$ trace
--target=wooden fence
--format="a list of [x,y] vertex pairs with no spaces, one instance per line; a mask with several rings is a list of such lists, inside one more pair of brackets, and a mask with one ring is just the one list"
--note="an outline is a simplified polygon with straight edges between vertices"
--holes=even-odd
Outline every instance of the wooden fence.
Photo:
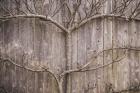
[[[122,93],[139,93],[140,79],[140,59],[139,55],[140,39],[140,22],[135,20],[127,21],[119,18],[108,17],[104,18],[98,18],[91,21],[77,30],[77,31],[72,32],[71,43],[72,52],[71,59],[70,69],[74,69],[79,68],[88,62],[92,58],[92,62],[88,68],[95,68],[90,71],[78,72],[74,72],[69,74],[70,78],[68,82],[64,82],[63,87],[70,93],[120,93],[119,90]],[[61,30],[50,23],[46,24],[40,21],[32,19],[20,19],[18,20],[14,20],[8,21],[0,25],[0,48],[1,56],[7,58],[7,57],[11,58],[18,64],[36,69],[43,67],[48,68],[53,71],[56,75],[61,73],[66,70],[66,50],[65,52],[66,37],[64,33],[59,32]],[[38,72],[30,71],[26,69],[16,66],[6,60],[1,60],[0,65],[0,87],[4,87],[8,93],[58,93],[58,87],[54,77],[47,72]],[[97,58],[95,57],[99,52],[100,54]],[[6,53],[7,55],[3,55]]]

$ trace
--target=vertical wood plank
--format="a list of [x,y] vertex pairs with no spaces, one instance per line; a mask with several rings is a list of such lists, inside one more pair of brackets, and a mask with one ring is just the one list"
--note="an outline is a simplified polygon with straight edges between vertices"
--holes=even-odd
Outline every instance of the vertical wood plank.
[[[90,25],[90,23],[88,24],[89,28],[90,33],[89,31],[89,33],[86,31],[87,35],[89,34],[89,38],[90,38],[88,42],[87,40],[87,45],[86,45],[88,49],[87,50],[87,56],[86,54],[87,58],[88,63],[90,61],[92,61],[92,63],[90,65],[88,68],[90,68],[95,67],[97,63],[96,60],[94,61],[93,62],[94,58],[93,60],[90,59],[93,58],[95,56],[98,50],[96,52],[97,47],[96,44],[97,46],[97,41],[98,41],[96,37],[97,35],[97,29],[96,31],[97,25],[96,24],[97,20],[93,20],[91,23]],[[97,71],[90,71],[85,73],[87,73],[87,81],[88,79],[87,84],[87,91],[88,93],[97,92],[98,91],[97,86],[98,88],[97,82],[98,82],[96,78],[97,74]]]
[[[113,80],[114,84],[113,84],[116,91],[120,91],[124,89],[128,88],[129,84],[129,71],[128,56],[128,51],[126,50],[118,49],[114,49],[113,52],[113,60],[115,60],[119,59],[123,57],[122,61],[121,59],[120,62],[113,64]],[[126,47],[127,48],[129,46],[128,41],[128,22],[123,20],[115,19],[113,25],[113,48],[122,48]]]
[[[104,41],[104,37],[103,34],[104,36],[103,29],[103,24],[104,26],[103,21],[102,19],[97,19],[96,22],[96,35],[95,39],[96,37],[97,50],[96,50],[98,54],[100,51],[103,51],[103,46],[104,42],[103,39]],[[97,92],[99,93],[103,93],[104,91],[104,74],[103,69],[99,69],[98,68],[97,73],[96,79],[97,77],[96,81],[97,79],[96,83],[97,81]],[[102,54],[98,56],[97,59],[97,66],[101,66],[104,65],[103,61],[104,63],[103,58],[103,54]]]
[[[110,20],[106,18],[104,20],[104,48],[103,49],[105,50],[113,48],[112,47],[112,20]],[[112,64],[104,68],[104,77],[105,87],[108,87],[111,83],[112,85],[112,80],[111,82],[112,78]],[[108,63],[112,62],[112,50],[108,50],[110,51],[105,51],[103,52],[104,60],[104,66],[106,64],[110,64]],[[105,89],[106,92],[110,92],[109,91]]]
[[[78,31],[78,55],[77,68],[79,68],[86,63],[86,38],[85,40],[86,27],[84,26],[79,29],[81,31]],[[83,93],[84,91],[84,84],[85,80],[82,80],[85,78],[85,74],[84,76],[85,72],[80,73],[82,72],[78,73],[80,75],[76,77],[78,77],[78,83],[79,81],[78,86],[78,91],[79,93]]]
[[[139,85],[139,71],[138,73],[139,65],[139,52],[137,51],[129,51],[129,62],[130,70],[129,68],[130,74],[130,88],[135,87]],[[138,22],[133,20],[129,23],[129,41],[130,47],[137,48],[139,48],[139,41],[138,43],[139,37],[139,29],[138,25],[140,24],[136,23]],[[138,93],[138,91],[135,92]]]

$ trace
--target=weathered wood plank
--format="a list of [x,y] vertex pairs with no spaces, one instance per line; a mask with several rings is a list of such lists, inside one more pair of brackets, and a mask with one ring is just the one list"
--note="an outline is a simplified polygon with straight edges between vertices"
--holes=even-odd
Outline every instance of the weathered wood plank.
[[[104,29],[103,27],[104,31],[104,47],[103,45],[104,48],[103,49],[105,50],[113,48],[112,47],[112,20],[106,19],[104,19]],[[109,84],[112,84],[112,80],[111,82],[112,78],[112,65],[108,65],[110,66],[104,68],[104,76],[105,90],[107,92],[111,91],[107,89],[106,88],[111,85]],[[104,62],[103,63],[104,65],[109,63],[112,62],[112,50],[107,51],[103,52],[103,58],[104,56],[103,60]]]
[[[128,58],[128,52],[127,50],[123,50],[119,49],[121,50],[117,49],[119,50],[113,50],[113,60],[117,60],[122,58],[124,59],[120,60],[120,62],[113,64],[113,82],[114,88],[117,92],[118,91],[128,88],[129,84],[129,69],[128,71],[129,67],[128,62],[127,56]],[[128,35],[128,24],[127,22],[122,20],[116,19],[115,21],[114,19],[113,28],[113,48],[126,47],[128,47],[129,46],[128,41],[129,36]]]
[[[96,22],[96,38],[95,36],[96,40],[97,48],[96,50],[98,54],[100,51],[103,51],[104,47],[103,48],[104,42],[104,29],[103,31],[104,25],[104,21],[101,19],[97,19]],[[96,80],[97,84],[96,83],[97,87],[97,92],[99,93],[103,93],[104,91],[104,74],[103,69],[99,69],[95,72],[97,72]],[[98,56],[97,59],[97,66],[101,66],[104,65],[103,54],[102,54]]]
[[[93,58],[95,56],[98,50],[96,52],[97,46],[94,45],[97,45],[97,40],[96,35],[97,37],[97,32],[96,28],[97,28],[96,22],[98,21],[94,20],[93,21],[88,23],[85,27],[86,29],[86,33],[85,31],[86,35],[86,49],[87,47],[86,54],[86,63],[90,61],[93,62],[86,68],[91,68],[96,66],[97,62],[92,60],[95,60],[90,58]],[[97,85],[98,87],[97,82],[96,75],[97,77],[97,71],[88,71],[90,72],[85,72],[86,74],[86,85],[85,92],[89,93],[96,92],[97,92]]]
[[[134,87],[139,85],[139,77],[140,79],[138,70],[139,68],[139,52],[137,51],[129,51],[129,63],[130,69],[129,67],[130,79],[129,77],[130,83],[130,87]],[[129,41],[130,47],[138,47],[139,49],[139,40],[138,42],[139,38],[139,25],[137,21],[131,21],[129,24]],[[138,93],[138,92],[139,91],[135,92]]]

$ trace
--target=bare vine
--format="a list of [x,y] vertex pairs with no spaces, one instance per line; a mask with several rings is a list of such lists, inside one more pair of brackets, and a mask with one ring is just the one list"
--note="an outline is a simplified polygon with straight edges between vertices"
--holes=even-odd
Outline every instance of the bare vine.
[[[66,34],[67,39],[66,41],[66,45],[67,67],[69,68],[71,61],[71,54],[72,56],[71,49],[71,33],[75,31],[79,31],[78,29],[87,23],[95,19],[100,18],[118,18],[129,21],[130,20],[135,20],[140,21],[140,16],[139,18],[140,12],[140,0],[120,0],[120,3],[116,0],[74,0],[76,1],[68,0],[57,0],[59,1],[51,0],[20,0],[11,0],[11,2],[14,2],[15,6],[18,6],[15,8],[10,8],[6,6],[7,0],[6,1],[0,0],[0,8],[4,13],[0,15],[0,21],[4,22],[8,20],[20,18],[34,18],[39,20],[53,23],[56,26],[62,30],[61,32],[67,33]],[[68,69],[62,73],[58,76],[48,69],[42,67],[42,69],[38,69],[38,70],[26,67],[19,64],[16,64],[14,60],[7,58],[1,57],[0,59],[4,62],[9,62],[18,67],[34,72],[47,72],[51,74],[55,79],[59,88],[59,93],[63,93],[62,85],[63,79],[62,79],[65,75],[76,72],[83,72],[87,71],[96,70],[106,67],[117,62],[119,62],[125,58],[125,57],[120,58],[116,59],[109,63],[104,65],[95,67],[96,68],[91,68],[87,69],[87,68],[92,62],[96,60],[96,58],[106,51],[117,50],[127,50],[140,51],[139,49],[135,48],[131,48],[123,47],[125,48],[119,47],[121,48],[113,48],[100,51],[97,55],[92,57],[86,64],[81,67],[77,69]],[[64,24],[55,19],[56,16],[62,12],[66,12],[62,15],[65,17],[61,20],[64,21]],[[104,8],[109,6],[108,3],[112,1],[111,11],[108,13],[103,13],[104,9]],[[46,10],[46,14],[42,12]],[[61,5],[59,7],[58,4],[59,4]],[[120,93],[118,92],[113,92],[116,93]],[[61,1],[62,3],[60,4]]]
[[73,73],[76,72],[83,72],[96,70],[104,68],[112,64],[117,63],[124,59],[126,55],[125,55],[122,57],[118,59],[118,58],[114,60],[113,61],[108,63],[109,64],[105,64],[101,66],[98,66],[94,68],[90,68],[86,69],[87,66],[91,64],[91,63],[95,61],[95,59],[103,53],[106,52],[113,50],[129,50],[136,51],[140,51],[139,49],[135,48],[123,48],[119,47],[121,48],[113,48],[104,50],[100,52],[95,56],[92,58],[91,58],[89,62],[86,62],[88,63],[82,66],[82,67],[78,69],[74,69],[65,71],[59,75],[58,76],[53,73],[53,72],[46,68],[42,67],[41,68],[41,69],[36,70],[38,69],[34,69],[24,66],[23,66],[19,64],[15,63],[15,61],[10,58],[5,57],[7,58],[1,57],[0,56],[0,60],[3,62],[9,62],[15,66],[21,68],[22,68],[29,71],[34,72],[47,72],[51,74],[55,79],[58,86],[59,92],[59,93],[63,93],[62,90],[63,90],[62,88],[62,84],[63,80],[62,82],[64,76],[67,74]]
[[16,63],[15,61],[10,58],[5,57],[7,58],[1,57],[0,58],[1,62],[9,62],[13,65],[17,67],[22,68],[29,71],[34,72],[47,72],[51,75],[53,76],[56,81],[58,88],[59,86],[58,90],[59,88],[59,93],[62,93],[60,89],[61,85],[60,86],[60,81],[59,77],[56,76],[52,71],[47,68],[41,67],[41,69],[34,69],[24,66],[21,65]]

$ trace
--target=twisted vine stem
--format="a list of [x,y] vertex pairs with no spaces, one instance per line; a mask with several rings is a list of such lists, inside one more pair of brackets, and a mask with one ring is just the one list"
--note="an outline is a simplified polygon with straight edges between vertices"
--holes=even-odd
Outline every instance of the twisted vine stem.
[[63,81],[63,77],[67,74],[73,73],[76,72],[83,72],[96,70],[101,69],[115,63],[119,62],[125,58],[125,56],[122,57],[118,59],[112,60],[114,61],[107,63],[109,64],[105,64],[101,66],[96,66],[98,67],[86,69],[86,67],[88,67],[91,63],[95,61],[95,59],[103,53],[108,51],[115,50],[129,50],[136,51],[140,51],[140,49],[134,48],[118,47],[120,48],[112,48],[101,51],[95,56],[92,58],[91,58],[89,62],[88,62],[80,68],[78,69],[67,70],[62,73],[59,75],[58,76],[49,69],[41,67],[43,68],[39,69],[34,69],[24,66],[20,65],[16,63],[15,62],[15,61],[9,58],[0,57],[1,62],[9,62],[15,66],[21,68],[22,68],[29,71],[34,72],[47,72],[55,78],[59,91],[59,93],[63,93],[62,83]]

